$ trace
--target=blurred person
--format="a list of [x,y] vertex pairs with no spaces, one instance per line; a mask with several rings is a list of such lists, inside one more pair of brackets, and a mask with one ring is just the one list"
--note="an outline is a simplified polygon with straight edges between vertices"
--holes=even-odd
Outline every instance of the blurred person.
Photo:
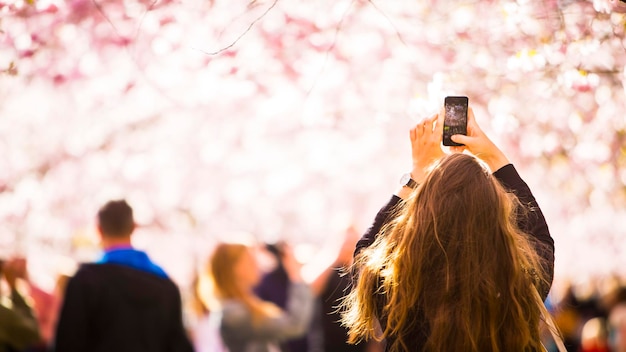
[[610,352],[608,341],[608,335],[606,321],[604,318],[596,317],[588,320],[583,326],[581,334],[581,346],[579,350],[581,352]]
[[41,335],[40,350],[46,350],[48,345],[51,343],[55,328],[56,320],[56,316],[58,313],[58,303],[56,298],[54,292],[49,292],[40,288],[40,287],[29,281],[28,283],[30,295],[33,302],[33,309],[37,320]]
[[566,283],[564,295],[558,303],[554,313],[555,320],[562,333],[566,348],[571,351],[580,351],[584,349],[583,343],[584,335],[590,337],[592,331],[596,331],[599,327],[595,318],[606,319],[608,314],[606,304],[603,300],[597,280],[592,280],[582,283],[578,283],[575,285],[570,282]]
[[588,318],[583,315],[583,305],[577,295],[574,287],[572,283],[567,283],[563,297],[558,302],[554,311],[554,315],[555,321],[561,332],[563,337],[564,343],[568,351],[579,351],[581,344],[581,335],[583,326]]
[[[368,343],[353,345],[347,343],[347,329],[341,326],[338,310],[339,301],[347,292],[351,279],[345,276],[344,269],[351,263],[353,250],[359,236],[353,226],[346,230],[344,238],[338,252],[335,247],[321,250],[319,254],[320,258],[326,254],[335,259],[330,261],[330,265],[317,265],[317,274],[310,286],[315,296],[315,307],[313,317],[305,336],[286,341],[281,346],[281,352],[309,352],[331,351],[335,352],[350,351],[376,351],[367,349]],[[255,292],[261,299],[272,302],[284,310],[287,303],[287,297],[290,281],[284,262],[293,256],[293,248],[287,243],[282,241],[274,244],[267,244],[265,248],[275,260],[276,266],[262,277],[261,282],[255,288]]]
[[[259,283],[254,289],[255,294],[262,300],[271,302],[284,310],[287,306],[288,293],[291,283],[284,261],[289,259],[294,253],[286,253],[293,250],[286,242],[282,241],[274,244],[266,244],[265,248],[275,261],[275,267],[267,273],[263,274]],[[308,333],[302,336],[282,342],[279,349],[283,352],[305,352],[309,351],[309,338],[311,327],[310,325]],[[312,317],[311,323],[315,323],[315,317]]]
[[191,317],[193,321],[191,333],[192,340],[196,351],[227,352],[226,348],[223,343],[219,330],[214,322],[216,315],[211,313],[210,309],[211,289],[207,282],[209,281],[203,273],[197,273],[193,281],[192,286],[191,299],[189,300],[190,306],[187,310],[192,313]]
[[622,286],[617,289],[612,295],[611,299],[608,319],[609,327],[609,344],[612,352],[626,352],[626,286]]
[[38,324],[40,335],[40,341],[29,349],[30,352],[44,351],[48,351],[54,335],[57,320],[65,284],[70,277],[61,273],[57,278],[56,286],[51,293],[39,287],[36,283],[31,280],[27,267],[27,262],[25,258],[20,257],[14,259],[14,262],[19,263],[20,271],[20,278],[25,285],[28,299],[32,302],[32,310]]
[[204,290],[204,284],[206,280],[203,280],[203,276],[198,272],[196,272],[193,277],[187,299],[182,301],[186,302],[184,312],[187,327],[189,331],[189,335],[192,341],[196,341],[198,338],[196,332],[204,328],[199,327],[204,324],[208,319],[210,311],[204,296],[206,295],[206,290]]
[[[41,341],[38,325],[36,318],[33,311],[24,298],[17,289],[17,280],[25,278],[26,272],[26,264],[24,260],[20,258],[5,260],[0,260],[0,352],[18,352],[27,351],[37,346]],[[4,299],[1,291],[3,277],[7,284],[10,292],[9,303]]]
[[[272,303],[261,299],[254,293],[254,288],[259,282],[262,276],[252,247],[241,244],[220,243],[214,250],[209,260],[208,275],[210,276],[214,299],[210,308],[210,324],[202,331],[196,332],[200,339],[196,344],[197,352],[215,352],[225,349],[231,352],[268,352],[279,351],[279,342],[305,335],[313,313],[314,297],[309,285],[304,282],[300,273],[301,265],[289,254],[284,263],[290,283],[286,306],[284,310]],[[205,336],[219,336],[224,346],[219,346],[219,341],[208,339]]]
[[[543,303],[551,287],[554,264],[554,244],[543,215],[531,191],[504,154],[485,134],[476,123],[473,113],[469,108],[468,135],[453,135],[452,140],[465,146],[451,148],[452,154],[447,156],[442,149],[443,112],[416,125],[410,132],[413,167],[410,176],[377,215],[373,224],[356,245],[355,287],[343,301],[347,309],[342,320],[349,327],[350,343],[373,338],[386,340],[386,351],[544,351],[540,337],[540,326],[543,320],[551,325],[550,316]],[[378,322],[383,333],[375,332]]]
[[336,261],[332,265],[322,291],[319,298],[321,304],[320,311],[321,322],[323,341],[323,351],[328,352],[375,352],[382,351],[382,347],[379,342],[372,340],[355,344],[348,343],[348,329],[341,325],[341,319],[339,307],[341,300],[350,290],[352,282],[351,278],[347,273],[353,261],[353,254],[354,248],[360,236],[355,226],[351,226],[346,229],[344,236],[345,236]]
[[99,233],[104,254],[98,262],[81,265],[75,275],[68,281],[57,327],[54,349],[59,352],[86,351],[99,352],[162,351],[191,352],[193,348],[186,334],[182,318],[181,296],[177,286],[160,267],[151,261],[146,253],[133,248],[131,244],[131,236],[135,228],[132,209],[123,199],[107,202],[99,211],[97,217]]
[[65,274],[58,274],[53,291],[50,293],[43,290],[37,286],[31,283],[31,295],[33,299],[42,337],[42,341],[45,346],[51,346],[53,342],[64,293],[71,275]]
[[609,316],[610,336],[610,343],[611,351],[616,352],[626,352],[626,304],[619,304],[612,309]]

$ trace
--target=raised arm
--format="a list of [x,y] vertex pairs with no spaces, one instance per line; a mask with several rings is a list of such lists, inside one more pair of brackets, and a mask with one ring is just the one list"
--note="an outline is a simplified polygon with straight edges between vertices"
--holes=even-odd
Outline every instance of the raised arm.
[[507,190],[514,193],[518,198],[524,209],[518,213],[517,224],[520,229],[532,237],[535,250],[543,260],[543,269],[547,276],[547,284],[539,288],[542,299],[546,298],[548,294],[553,280],[554,270],[554,242],[550,234],[549,229],[544,216],[538,204],[529,187],[521,178],[512,164],[508,164],[495,172],[493,174]]
[[[443,127],[443,111],[440,112],[427,119],[423,120],[414,126],[409,132],[409,137],[411,148],[411,152],[412,166],[410,174],[412,179],[418,184],[424,180],[428,172],[431,165],[445,155],[441,147],[441,143]],[[394,208],[404,199],[408,198],[414,190],[402,184],[384,207],[383,206],[376,216],[373,223],[362,237],[357,243],[354,255],[358,255],[362,249],[368,247],[375,241],[376,237],[387,222],[393,219]]]
[[393,212],[396,205],[400,203],[402,199],[396,195],[393,195],[385,205],[380,209],[375,218],[372,224],[358,242],[357,242],[354,254],[355,258],[364,248],[366,248],[373,244],[377,236],[384,225],[392,219]]
[[232,302],[225,304],[223,313],[222,328],[222,332],[225,340],[238,339],[253,341],[281,341],[301,336],[306,333],[313,314],[314,298],[312,291],[307,284],[301,282],[299,283],[292,283],[289,288],[286,310],[278,312],[274,315],[265,319],[261,322],[253,322],[250,313],[247,308],[238,302]]
[[286,306],[284,310],[278,310],[274,314],[270,314],[259,322],[252,321],[251,314],[245,306],[239,302],[232,302],[224,306],[223,315],[222,333],[225,340],[233,340],[238,339],[252,341],[281,341],[305,335],[312,319],[315,301],[315,297],[311,288],[304,280],[301,272],[302,264],[297,261],[292,251],[285,251],[283,259],[283,265],[288,276],[290,284],[288,290]]

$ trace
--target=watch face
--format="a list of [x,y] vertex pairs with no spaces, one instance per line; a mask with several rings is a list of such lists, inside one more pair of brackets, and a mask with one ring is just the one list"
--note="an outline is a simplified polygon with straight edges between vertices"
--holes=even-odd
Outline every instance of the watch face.
[[411,174],[409,173],[402,175],[400,182],[402,186],[404,186],[414,189],[419,185],[413,180],[412,181]]

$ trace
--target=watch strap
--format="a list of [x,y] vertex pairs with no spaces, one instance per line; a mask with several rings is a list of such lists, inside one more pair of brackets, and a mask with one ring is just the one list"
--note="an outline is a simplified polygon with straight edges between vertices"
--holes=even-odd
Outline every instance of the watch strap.
[[406,182],[405,186],[410,188],[415,189],[418,187],[418,183],[414,180],[412,178],[408,178],[407,182]]
[[400,182],[403,187],[408,187],[412,189],[416,189],[417,188],[419,184],[414,180],[411,178],[411,174],[409,173],[405,174],[404,174],[401,179]]

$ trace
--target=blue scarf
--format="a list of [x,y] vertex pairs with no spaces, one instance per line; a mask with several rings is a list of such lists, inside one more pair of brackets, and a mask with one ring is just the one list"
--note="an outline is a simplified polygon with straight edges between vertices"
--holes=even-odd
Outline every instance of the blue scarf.
[[116,247],[105,250],[105,252],[101,259],[95,262],[99,264],[107,264],[107,263],[127,266],[139,270],[151,273],[162,278],[169,278],[163,269],[151,261],[146,253],[129,247]]

